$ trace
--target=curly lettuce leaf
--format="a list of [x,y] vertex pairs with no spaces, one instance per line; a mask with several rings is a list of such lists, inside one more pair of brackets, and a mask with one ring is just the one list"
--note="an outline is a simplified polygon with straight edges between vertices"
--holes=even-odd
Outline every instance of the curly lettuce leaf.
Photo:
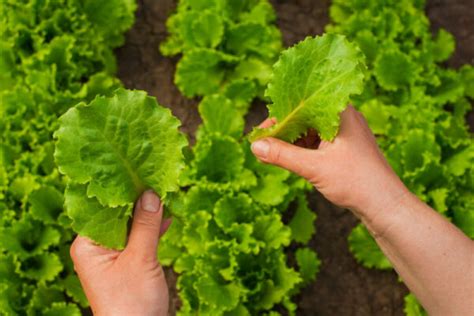
[[291,48],[283,52],[279,60],[274,66],[273,75],[266,92],[266,96],[270,98],[272,103],[268,105],[270,117],[275,117],[278,123],[270,128],[254,130],[250,136],[252,141],[268,136],[275,137],[288,141],[293,141],[303,134],[310,128],[315,128],[323,140],[332,140],[337,134],[340,120],[339,115],[346,107],[351,95],[362,93],[365,67],[362,53],[352,44],[348,42],[344,36],[331,34],[327,34],[319,37],[308,38]]
[[351,251],[356,259],[363,265],[368,268],[387,269],[393,268],[390,262],[385,256],[380,249],[373,238],[365,227],[361,224],[360,224],[354,228],[350,234],[348,239],[350,252]]
[[63,210],[64,198],[62,193],[55,188],[51,186],[44,186],[34,191],[29,195],[28,200],[31,206],[30,211],[31,215],[36,219],[41,221],[46,224],[52,224],[56,223],[59,216]]
[[132,0],[116,0],[104,1],[84,0],[83,9],[90,22],[96,26],[98,30],[102,33],[105,40],[112,46],[119,46],[123,44],[124,38],[123,33],[131,27],[134,21],[134,13],[137,7],[136,1]]
[[81,312],[77,305],[76,305],[72,303],[60,302],[56,302],[58,303],[53,303],[50,308],[45,309],[43,315],[46,316],[81,316]]
[[308,207],[308,202],[304,196],[298,196],[298,205],[295,213],[288,224],[291,229],[291,235],[292,239],[298,242],[303,243],[308,243],[314,234],[316,230],[314,225],[317,215]]
[[168,192],[177,191],[177,178],[183,166],[182,148],[188,143],[185,138],[178,130],[180,123],[169,110],[159,106],[154,98],[148,97],[144,91],[130,91],[119,89],[112,98],[98,97],[89,104],[81,103],[64,114],[60,119],[60,128],[55,132],[56,144],[55,158],[60,171],[73,181],[87,186],[87,196],[96,198],[103,205],[110,207],[125,206],[133,203],[147,189],[152,189],[164,199]]
[[381,87],[390,91],[396,90],[405,85],[412,83],[415,78],[415,74],[414,70],[415,66],[409,57],[404,53],[397,51],[383,51],[375,61],[374,66],[374,73],[377,80]]
[[218,92],[225,78],[226,68],[238,61],[238,58],[216,50],[208,49],[194,49],[183,56],[183,58],[178,62],[176,70],[174,82],[185,96],[190,97],[201,95],[207,95]]
[[30,257],[26,259],[21,261],[16,271],[19,275],[25,278],[40,282],[52,281],[63,269],[63,265],[58,255],[54,253],[43,253],[38,255]]
[[61,288],[56,285],[47,286],[41,283],[33,292],[31,300],[29,301],[27,311],[28,315],[35,315],[42,314],[43,310],[50,307],[54,303],[64,301],[65,298]]
[[316,253],[312,250],[308,248],[300,248],[295,252],[295,256],[299,271],[304,284],[306,285],[310,283],[316,279],[316,274],[318,273],[321,263],[321,262],[318,258]]
[[266,204],[268,205],[275,206],[283,202],[286,196],[290,190],[289,185],[285,181],[289,176],[288,172],[283,171],[282,173],[267,174],[260,176],[258,179],[257,185],[250,190],[250,194],[254,200],[262,204]]
[[20,220],[13,222],[10,227],[0,227],[0,249],[7,251],[21,258],[26,258],[43,253],[51,247],[59,244],[61,235],[59,231],[51,226],[46,226],[39,222],[33,220],[29,217],[25,217]]
[[238,138],[242,136],[244,125],[244,120],[237,110],[230,99],[218,94],[214,95],[211,95],[204,98],[199,105],[198,109],[203,122],[203,124],[199,132],[210,133],[218,133],[236,138]]
[[410,293],[404,297],[404,304],[405,302],[404,311],[406,315],[407,316],[427,316],[426,312],[416,298],[412,293]]
[[188,179],[182,179],[183,185],[190,182],[205,181],[224,184],[236,181],[243,172],[244,154],[240,144],[233,138],[229,136],[214,133],[200,139],[193,150],[195,154],[194,159],[183,175]]
[[73,299],[77,304],[84,308],[88,307],[89,303],[82,288],[82,286],[76,274],[70,274],[72,275],[68,275],[65,279],[60,282],[65,291],[67,295]]

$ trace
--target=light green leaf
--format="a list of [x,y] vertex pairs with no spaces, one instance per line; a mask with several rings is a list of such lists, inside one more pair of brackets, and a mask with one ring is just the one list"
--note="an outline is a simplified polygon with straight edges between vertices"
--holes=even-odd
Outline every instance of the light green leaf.
[[259,240],[265,242],[268,248],[278,249],[283,246],[287,246],[290,242],[291,231],[289,227],[285,226],[282,222],[280,217],[276,214],[272,214],[270,215],[263,215],[259,216],[255,219],[254,230],[254,236]]
[[53,303],[50,307],[45,310],[43,315],[46,316],[81,316],[81,313],[79,308],[75,304],[63,302],[59,302],[57,303]]
[[410,293],[404,297],[405,306],[404,307],[404,311],[406,315],[407,316],[426,316],[428,315],[416,298],[412,293]]
[[433,44],[432,51],[433,57],[436,62],[441,62],[447,60],[451,56],[455,49],[455,40],[452,34],[443,29],[440,29]]
[[308,248],[300,248],[295,252],[295,256],[299,271],[304,285],[306,285],[310,283],[316,279],[316,274],[318,273],[321,262],[314,251]]
[[72,220],[72,226],[73,230],[82,236],[85,236],[106,247],[116,249],[124,249],[126,242],[128,229],[127,225],[132,213],[133,204],[116,207],[109,207],[103,206],[95,197],[87,198],[87,186],[70,182],[65,193],[65,207],[68,215]]
[[82,288],[82,286],[77,276],[75,274],[73,275],[69,275],[63,280],[61,280],[61,283],[67,295],[70,297],[78,304],[83,308],[89,307],[89,303]]
[[63,269],[63,266],[59,257],[54,253],[45,253],[30,257],[21,262],[16,271],[20,275],[25,278],[34,280],[40,282],[52,281]]
[[231,100],[221,95],[214,95],[206,96],[199,105],[199,112],[203,122],[202,128],[205,132],[218,133],[236,138],[240,138],[242,136],[244,125],[244,121],[242,117],[234,106]]
[[231,228],[232,224],[239,223],[253,223],[255,216],[258,212],[255,205],[252,205],[253,201],[249,196],[243,193],[241,193],[235,196],[227,195],[222,197],[215,205],[213,210],[215,215],[214,219],[219,227],[226,232]]
[[255,130],[250,136],[252,141],[269,136],[276,137],[288,141],[293,141],[303,134],[310,128],[315,128],[323,140],[331,140],[336,136],[339,126],[339,113],[345,109],[351,95],[361,93],[363,88],[364,66],[362,53],[341,35],[327,34],[319,37],[308,38],[295,46],[283,52],[279,60],[274,66],[273,77],[267,89],[266,94],[273,102],[268,106],[270,117],[275,117],[278,122],[272,128]]
[[105,40],[109,42],[113,46],[120,46],[123,42],[123,32],[131,27],[134,21],[134,14],[137,4],[134,0],[115,0],[103,1],[85,0],[84,3],[83,9],[90,21],[98,27],[96,29],[102,33]]
[[281,172],[283,173],[269,174],[264,175],[258,179],[257,185],[250,190],[250,194],[254,200],[260,203],[275,206],[283,202],[290,189],[288,185],[284,181],[289,177],[289,173],[285,172]]
[[361,224],[360,224],[354,228],[350,234],[348,240],[349,244],[349,248],[352,253],[359,262],[367,268],[388,269],[392,268],[392,265],[382,252],[371,235],[369,233],[367,229]]
[[61,290],[57,285],[47,286],[41,283],[34,291],[31,299],[28,304],[27,311],[28,315],[38,315],[43,313],[43,309],[50,307],[54,302],[60,302],[64,301],[65,297]]
[[195,285],[196,290],[198,293],[200,298],[204,304],[208,304],[215,309],[221,312],[225,311],[229,311],[235,308],[238,304],[241,291],[242,287],[236,284],[232,283],[227,283],[221,284],[216,281],[209,276],[204,276],[199,278]]
[[234,139],[228,136],[223,136],[218,134],[214,134],[199,141],[198,144],[194,147],[195,157],[194,161],[192,163],[192,173],[194,173],[196,179],[205,180],[216,183],[228,183],[236,179],[240,175],[243,170],[244,154],[238,142]]
[[374,73],[377,80],[381,87],[389,91],[393,91],[413,82],[415,78],[415,66],[408,56],[398,51],[383,51],[376,60],[374,64]]
[[271,263],[274,265],[273,275],[271,279],[261,280],[261,290],[255,298],[259,301],[254,302],[257,308],[269,309],[276,303],[280,302],[283,298],[287,296],[289,291],[290,291],[301,282],[301,278],[297,272],[291,268],[289,268],[284,264],[285,258],[283,252],[275,257],[276,261]]
[[455,153],[451,156],[444,162],[448,168],[449,172],[458,177],[463,175],[469,167],[474,164],[474,141],[471,145],[466,147]]
[[429,192],[429,195],[432,201],[435,210],[442,214],[446,213],[448,209],[447,205],[446,204],[446,199],[448,198],[449,190],[446,188],[438,188],[440,189],[435,189]]
[[[453,222],[468,236],[472,239],[474,239],[474,203],[470,202],[472,203],[466,205],[465,208],[455,208],[453,211]],[[473,195],[471,195],[470,197],[472,202]]]
[[87,184],[87,196],[96,198],[104,205],[112,207],[131,204],[147,189],[153,189],[162,198],[166,198],[167,192],[177,191],[177,178],[183,166],[182,148],[187,144],[185,137],[177,130],[181,122],[172,116],[170,111],[158,105],[155,99],[147,96],[145,92],[119,89],[112,98],[98,97],[88,105],[82,103],[71,109],[60,118],[60,127],[55,134],[57,140],[55,158],[61,172],[68,176],[72,181]]
[[235,107],[239,110],[240,113],[246,113],[251,102],[257,94],[257,88],[254,82],[249,80],[241,79],[239,80],[235,80],[228,84],[225,88],[223,94],[234,103]]
[[207,95],[218,92],[218,91],[222,84],[225,77],[226,68],[238,61],[237,58],[212,49],[195,49],[184,55],[182,59],[178,62],[175,77],[175,83],[183,94],[188,97],[192,97],[198,95]]
[[20,220],[13,223],[11,227],[0,227],[0,249],[5,250],[22,258],[33,256],[44,252],[51,246],[59,244],[60,238],[60,232],[51,226],[45,226],[39,222],[33,220],[29,217],[25,217]]
[[192,37],[193,36],[195,42],[201,47],[215,48],[221,42],[224,32],[224,23],[221,17],[217,14],[211,11],[206,10],[206,11],[197,13],[197,17],[191,22]]
[[57,223],[58,216],[61,214],[63,208],[64,200],[62,193],[53,187],[49,186],[44,186],[34,191],[29,195],[28,200],[31,206],[30,211],[31,215],[36,219],[41,221],[47,224],[52,224]]
[[308,203],[305,196],[299,196],[298,199],[298,205],[295,213],[288,225],[291,229],[291,233],[292,239],[298,242],[303,243],[307,243],[312,237],[316,230],[314,224],[316,218],[316,214],[308,207]]

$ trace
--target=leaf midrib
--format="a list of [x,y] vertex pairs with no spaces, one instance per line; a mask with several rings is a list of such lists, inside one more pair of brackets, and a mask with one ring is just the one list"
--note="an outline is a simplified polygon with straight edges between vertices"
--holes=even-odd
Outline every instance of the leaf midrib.
[[340,78],[350,72],[351,71],[347,71],[343,72],[337,76],[333,77],[329,82],[318,89],[311,94],[306,98],[303,98],[295,109],[290,112],[280,124],[276,124],[274,129],[271,134],[276,135],[278,135],[279,132],[284,129],[286,125],[305,105],[307,100],[308,100],[319,94],[319,93],[327,87],[331,85],[332,83]]
[[[104,133],[104,131],[108,127],[104,125],[104,130],[103,130],[99,128],[100,134],[105,142],[111,146],[113,152],[118,156],[128,174],[129,174],[133,184],[136,192],[140,194],[141,193],[145,190],[145,184],[143,183],[135,170],[130,164],[127,158],[122,155],[120,151],[117,150],[114,143],[108,140],[108,138]],[[100,115],[105,118],[105,122],[107,122],[107,117],[104,115]]]

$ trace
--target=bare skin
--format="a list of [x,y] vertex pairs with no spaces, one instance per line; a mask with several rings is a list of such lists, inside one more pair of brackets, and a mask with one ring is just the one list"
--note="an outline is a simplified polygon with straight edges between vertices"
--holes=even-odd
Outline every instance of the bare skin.
[[[419,299],[431,315],[472,315],[474,308],[474,243],[453,225],[409,192],[391,168],[378,148],[374,137],[361,114],[350,107],[341,116],[342,120],[340,133],[333,142],[318,142],[314,132],[297,142],[298,146],[270,138],[253,143],[252,150],[261,161],[285,168],[304,177],[329,200],[335,204],[349,209],[363,221],[408,287]],[[167,315],[168,305],[168,291],[162,269],[156,258],[159,236],[170,223],[161,223],[162,207],[156,195],[147,191],[136,205],[132,230],[127,247],[122,251],[107,250],[95,245],[86,238],[78,236],[70,249],[75,267],[95,315]],[[262,127],[268,127],[275,123],[272,119],[263,122]]]
[[[387,162],[377,145],[375,139],[362,115],[350,106],[341,116],[341,131],[333,142],[322,141],[316,149],[306,148],[313,144],[312,135],[298,142],[305,147],[293,145],[273,138],[267,138],[252,144],[252,151],[263,162],[273,164],[289,170],[305,178],[332,203],[350,210],[365,224],[410,290],[415,294],[430,315],[472,315],[474,311],[474,243],[456,227],[408,191]],[[266,120],[261,127],[265,128],[274,124],[273,120]]]
[[166,231],[170,224],[167,220],[162,221],[163,207],[158,197],[152,191],[146,191],[136,203],[132,227],[127,246],[123,251],[110,250],[96,245],[87,238],[78,236],[73,243],[70,251],[74,266],[90,304],[94,315],[106,316],[111,315],[117,316],[124,315],[167,315],[168,307],[168,289],[163,270],[157,259],[156,253],[160,236]]

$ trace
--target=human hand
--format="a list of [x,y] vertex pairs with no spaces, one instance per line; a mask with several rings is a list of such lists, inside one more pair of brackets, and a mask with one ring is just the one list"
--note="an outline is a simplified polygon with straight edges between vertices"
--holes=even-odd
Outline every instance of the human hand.
[[146,191],[136,203],[131,231],[126,248],[122,251],[107,249],[96,245],[87,238],[79,236],[73,242],[70,251],[74,266],[90,304],[94,315],[167,315],[168,309],[168,289],[163,270],[157,259],[157,249],[160,236],[165,232],[171,223],[170,219],[162,221],[163,207],[157,195],[151,191]]
[[[397,203],[400,198],[408,192],[406,188],[392,169],[377,146],[375,138],[362,115],[350,105],[341,115],[341,123],[340,132],[333,142],[319,141],[316,134],[310,131],[307,136],[297,141],[295,145],[270,137],[254,142],[251,147],[254,154],[263,162],[279,166],[295,173],[305,178],[330,201],[339,206],[351,209],[359,217],[372,217],[381,209]],[[262,123],[261,127],[266,128],[274,124],[274,120],[270,119]]]

